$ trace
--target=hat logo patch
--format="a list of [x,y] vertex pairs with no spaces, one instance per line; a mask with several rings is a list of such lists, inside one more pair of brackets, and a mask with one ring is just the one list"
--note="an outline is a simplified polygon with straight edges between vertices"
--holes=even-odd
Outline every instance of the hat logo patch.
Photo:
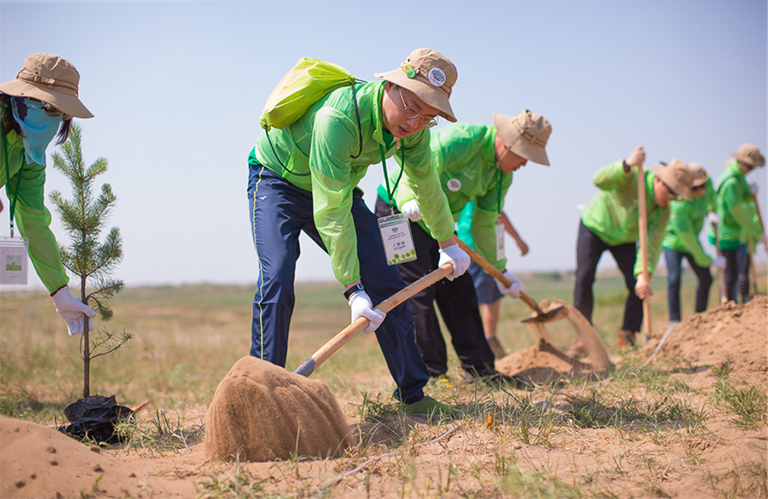
[[410,64],[406,64],[404,68],[406,75],[409,79],[413,79],[417,76],[417,72],[416,71]]
[[444,72],[439,68],[432,68],[428,74],[428,78],[431,84],[435,86],[439,87],[444,85],[446,81],[446,76]]
[[461,181],[455,178],[448,180],[447,185],[448,189],[452,192],[456,192],[460,190],[461,186]]

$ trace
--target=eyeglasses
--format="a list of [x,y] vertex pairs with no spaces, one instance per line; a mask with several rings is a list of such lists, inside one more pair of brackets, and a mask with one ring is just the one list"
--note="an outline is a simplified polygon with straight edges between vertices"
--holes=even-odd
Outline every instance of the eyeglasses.
[[43,103],[41,107],[42,110],[50,117],[56,117],[64,115],[64,113],[60,110],[47,103]]
[[411,108],[405,103],[404,99],[402,94],[401,87],[398,86],[398,90],[404,107],[403,114],[408,120],[419,118],[419,125],[426,128],[430,128],[435,127],[438,123],[438,117],[436,116],[422,115]]
[[662,181],[662,185],[668,190],[668,199],[671,200],[679,200],[683,198],[680,195],[676,194],[675,191]]

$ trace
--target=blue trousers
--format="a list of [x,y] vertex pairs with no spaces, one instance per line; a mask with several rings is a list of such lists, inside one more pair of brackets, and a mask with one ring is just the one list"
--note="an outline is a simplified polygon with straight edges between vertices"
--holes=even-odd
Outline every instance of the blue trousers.
[[[290,323],[295,301],[294,286],[296,262],[300,254],[299,235],[303,231],[327,252],[314,223],[312,193],[295,186],[262,165],[249,164],[248,194],[252,234],[257,256],[259,274],[253,304],[252,338],[251,355],[285,367]],[[406,403],[415,403],[423,398],[423,389],[430,377],[416,345],[413,316],[407,301],[387,313],[387,317],[376,331],[377,339],[391,374],[397,385],[395,397]],[[361,190],[355,189],[352,210],[358,242],[358,254],[362,284],[374,305],[399,291],[404,285],[398,269],[387,265],[377,219],[364,203]],[[338,297],[343,300],[341,290]]]
[[664,248],[664,253],[668,274],[668,286],[667,295],[669,318],[670,321],[681,321],[680,303],[681,267],[682,259],[686,258],[698,279],[698,284],[696,294],[696,299],[695,312],[699,313],[706,310],[710,288],[713,280],[710,271],[708,267],[700,267],[694,261],[692,255],[668,248]]
[[[727,299],[730,301],[738,302],[739,281],[740,277],[745,271],[747,262],[747,248],[746,244],[741,244],[738,249],[730,250],[723,250],[722,253],[726,260],[726,267],[724,271],[725,286]],[[742,303],[748,301],[748,289],[746,294],[742,293]]]

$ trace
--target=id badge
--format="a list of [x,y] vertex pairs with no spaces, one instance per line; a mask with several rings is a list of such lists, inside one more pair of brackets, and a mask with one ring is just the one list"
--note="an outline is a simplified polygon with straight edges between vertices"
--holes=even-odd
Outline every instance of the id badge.
[[28,254],[27,255],[28,242],[27,238],[1,236],[0,239],[0,284],[12,284],[27,285],[27,280]]
[[497,260],[501,260],[505,258],[505,250],[504,246],[505,232],[504,225],[500,223],[496,223],[496,256]]
[[378,221],[388,265],[395,265],[416,259],[416,253],[409,225],[409,220],[401,213],[379,218]]

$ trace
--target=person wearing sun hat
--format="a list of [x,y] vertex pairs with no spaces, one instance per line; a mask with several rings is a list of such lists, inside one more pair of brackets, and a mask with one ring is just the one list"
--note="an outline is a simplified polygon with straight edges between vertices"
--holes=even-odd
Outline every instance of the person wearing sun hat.
[[[745,176],[757,168],[765,166],[765,159],[756,146],[745,142],[725,165],[725,169],[718,180],[717,195],[717,214],[720,222],[718,226],[718,242],[725,260],[724,278],[725,282],[725,292],[728,300],[737,301],[739,277],[743,272],[746,265],[747,249],[744,241],[750,236],[767,246],[768,241],[754,210],[754,199]],[[710,229],[710,242],[714,242],[714,234]]]
[[[11,231],[13,236],[15,220],[21,236],[27,238],[29,257],[40,279],[51,294],[58,313],[66,321],[69,335],[82,334],[85,329],[83,314],[93,318],[96,313],[69,292],[67,276],[58,250],[58,244],[50,228],[51,216],[44,204],[44,189],[47,147],[58,133],[57,145],[66,142],[73,117],[90,119],[93,115],[78,98],[80,75],[70,62],[57,55],[46,53],[36,53],[26,57],[22,68],[13,80],[0,84],[0,118],[2,141],[0,173],[0,187],[5,185],[9,204]],[[92,330],[93,326],[89,317],[88,328]]]
[[709,291],[713,280],[709,268],[714,261],[702,248],[699,237],[708,213],[716,211],[716,195],[707,171],[698,163],[692,162],[688,165],[692,173],[691,200],[675,200],[670,203],[670,215],[662,245],[667,269],[667,297],[669,321],[675,323],[681,320],[680,304],[681,262],[685,257],[698,279],[694,312],[699,313],[707,309]]
[[[591,324],[594,301],[592,288],[598,263],[604,251],[610,251],[623,275],[629,293],[625,303],[624,316],[616,345],[618,349],[633,346],[643,318],[642,299],[652,294],[650,283],[644,280],[642,272],[642,260],[639,256],[639,219],[637,199],[638,182],[643,180],[646,190],[646,207],[648,242],[648,272],[652,275],[660,253],[670,210],[668,203],[679,196],[690,201],[692,175],[686,163],[676,158],[664,166],[654,166],[652,171],[644,170],[645,179],[638,179],[638,166],[645,161],[645,150],[638,145],[627,159],[617,161],[599,170],[593,177],[593,182],[600,190],[582,212],[577,239],[577,265],[574,292],[574,306]],[[583,345],[577,341],[568,352],[575,355],[585,353]]]
[[[508,288],[498,282],[498,292],[519,298],[522,288],[521,281],[506,269],[507,260],[497,242],[497,226],[514,172],[530,161],[549,166],[545,147],[551,133],[551,124],[539,114],[526,110],[514,116],[493,114],[493,126],[461,124],[444,127],[431,135],[430,145],[442,188],[455,220],[470,201],[476,204],[471,223],[471,232],[476,250],[504,274],[512,283]],[[520,380],[499,373],[494,367],[494,355],[486,339],[472,276],[468,274],[449,281],[442,281],[414,295],[410,300],[416,323],[417,344],[432,377],[443,379],[448,369],[446,348],[435,310],[435,302],[448,329],[466,379],[482,379],[495,385],[504,384],[522,385]],[[393,190],[386,182],[378,187],[377,216],[387,216],[392,211],[399,211],[409,217],[418,259],[398,265],[406,284],[413,283],[439,266],[439,244],[422,216],[429,208],[431,200],[422,198],[407,185],[401,183]],[[387,178],[394,178],[397,172],[391,171]]]
[[404,287],[398,270],[388,265],[377,217],[367,207],[357,186],[369,167],[394,156],[403,173],[401,181],[429,203],[423,217],[440,242],[441,264],[452,263],[454,279],[466,272],[470,257],[458,247],[453,236],[454,222],[430,157],[429,129],[440,117],[456,122],[449,100],[458,76],[455,65],[435,49],[417,49],[393,71],[376,74],[376,81],[338,88],[326,94],[290,125],[261,134],[249,157],[248,195],[252,235],[257,255],[257,287],[253,307],[251,355],[285,367],[291,316],[295,301],[294,289],[295,267],[300,252],[298,235],[303,231],[329,254],[335,277],[344,286],[353,321],[362,316],[371,321],[365,332],[376,331],[378,342],[397,387],[395,395],[411,413],[437,412],[456,416],[456,410],[424,396],[423,388],[430,378],[415,343],[412,313],[405,303],[386,313],[372,307]]

